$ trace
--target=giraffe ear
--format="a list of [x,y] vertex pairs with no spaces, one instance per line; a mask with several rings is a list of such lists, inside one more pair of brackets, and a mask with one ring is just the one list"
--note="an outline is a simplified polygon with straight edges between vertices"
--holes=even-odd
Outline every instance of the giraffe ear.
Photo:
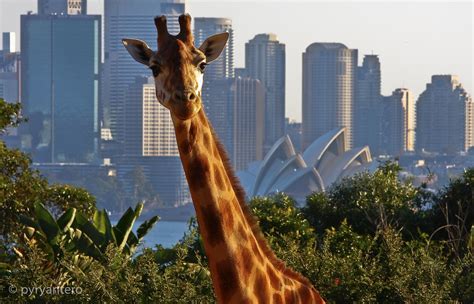
[[149,66],[149,60],[153,54],[153,52],[144,41],[136,39],[122,39],[122,42],[125,47],[132,57],[138,62],[143,64],[147,66]]
[[214,35],[213,35],[207,38],[202,44],[199,48],[205,55],[206,57],[206,62],[209,63],[213,61],[218,58],[225,46],[228,40],[229,36],[230,35],[226,32],[218,34]]

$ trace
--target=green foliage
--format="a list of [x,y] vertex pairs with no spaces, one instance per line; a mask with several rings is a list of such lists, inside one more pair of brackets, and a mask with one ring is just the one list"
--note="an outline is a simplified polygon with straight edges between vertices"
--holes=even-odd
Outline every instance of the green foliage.
[[25,120],[21,115],[21,103],[9,103],[0,98],[0,135],[6,133],[8,127],[17,127],[21,122]]
[[[259,225],[265,235],[271,235],[280,236],[285,235],[302,242],[303,244],[310,241],[314,238],[314,229],[310,226],[308,221],[304,217],[300,210],[297,208],[294,200],[285,194],[281,193],[270,197],[257,197],[251,200],[249,204],[253,213],[258,219]],[[273,241],[284,241],[280,238],[276,237],[271,239]]]
[[434,238],[439,239],[448,240],[450,248],[453,254],[458,257],[468,250],[469,241],[473,242],[472,239],[472,228],[474,224],[474,168],[470,168],[465,171],[461,177],[451,180],[449,185],[442,190],[438,196],[434,199],[433,216],[434,228],[442,227],[445,229],[438,229]]
[[333,227],[338,227],[345,219],[352,226],[355,231],[364,234],[369,233],[374,235],[377,229],[391,226],[403,228],[404,234],[409,235],[416,234],[419,227],[423,227],[425,221],[425,214],[417,203],[420,201],[416,199],[419,191],[408,182],[401,182],[398,178],[400,167],[394,163],[388,162],[379,167],[374,174],[361,173],[343,180],[331,188],[325,193],[314,193],[307,198],[307,205],[304,209],[305,215],[318,232]]
[[35,206],[35,216],[33,219],[23,216],[19,218],[26,226],[24,238],[29,246],[33,243],[41,244],[41,248],[48,254],[50,260],[56,262],[64,255],[63,249],[73,253],[77,252],[89,257],[93,258],[101,262],[105,261],[105,253],[109,245],[113,245],[125,256],[129,257],[134,254],[137,247],[142,240],[158,220],[158,216],[155,216],[141,224],[137,231],[137,236],[132,230],[134,224],[136,220],[140,215],[143,208],[143,204],[139,203],[133,211],[130,207],[120,219],[116,226],[112,226],[107,214],[105,210],[95,211],[92,221],[89,221],[81,212],[77,212],[75,208],[68,209],[56,221],[50,212],[41,204],[37,203]]

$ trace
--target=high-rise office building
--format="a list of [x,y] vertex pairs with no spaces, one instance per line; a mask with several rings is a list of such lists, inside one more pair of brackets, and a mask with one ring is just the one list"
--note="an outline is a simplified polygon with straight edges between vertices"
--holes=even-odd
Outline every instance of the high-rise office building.
[[431,83],[428,83],[424,92],[419,96],[416,106],[417,119],[416,136],[416,150],[421,151],[447,153],[454,153],[467,150],[474,145],[474,104],[472,98],[465,90],[462,86],[457,76],[451,75],[434,75],[431,79]]
[[89,162],[97,158],[99,130],[99,67],[101,60],[101,15],[34,15],[21,15],[21,45],[22,53],[21,76],[21,97],[25,114],[30,120],[22,126],[22,148],[32,153],[33,160],[40,162]]
[[159,103],[156,98],[155,84],[153,78],[150,78],[148,83],[143,86],[143,102],[142,106],[143,118],[142,128],[143,132],[142,153],[143,156],[170,156],[179,157],[179,156],[174,127],[169,110]]
[[127,101],[125,111],[125,123],[123,149],[123,154],[113,159],[117,166],[117,175],[125,186],[126,191],[130,192],[134,190],[126,186],[132,184],[130,173],[137,167],[141,167],[146,177],[151,183],[165,205],[182,205],[191,201],[189,191],[180,159],[177,146],[174,128],[169,111],[157,101],[153,77],[137,77],[134,83],[128,86],[126,95]]
[[358,53],[357,49],[350,49],[340,43],[314,43],[308,46],[303,56],[303,150],[307,147],[316,139],[331,130],[341,127],[346,127],[347,144],[350,149],[353,145],[353,106],[355,94],[355,83]]
[[362,66],[357,68],[357,73],[355,91],[354,109],[353,126],[354,126],[353,141],[355,147],[369,146],[373,154],[377,154],[380,135],[381,109],[381,75],[380,62],[377,55],[365,55]]
[[238,77],[233,80],[231,90],[232,98],[231,117],[232,141],[230,153],[233,164],[236,170],[242,170],[246,168],[250,162],[262,159],[264,154],[263,149],[264,145],[265,89],[261,81],[255,79]]
[[121,150],[119,154],[122,154],[126,156],[137,155],[142,156],[143,136],[143,86],[149,82],[147,76],[137,76],[132,84],[129,85],[125,91],[125,96],[126,102],[124,106],[125,113],[123,122],[124,126],[123,142],[121,146]]
[[234,77],[214,81],[212,95],[213,93],[213,102],[212,106],[214,111],[219,114],[214,116],[213,127],[220,140],[224,145],[234,166],[238,170],[245,168],[250,162],[262,159],[263,155],[264,125],[264,88],[260,81],[246,77]]
[[229,38],[226,46],[219,57],[207,67],[204,73],[204,80],[202,90],[202,100],[204,109],[215,130],[218,135],[224,142],[228,137],[228,124],[227,119],[224,114],[224,107],[227,107],[227,99],[228,93],[222,90],[227,90],[229,87],[226,81],[234,76],[234,60],[233,37],[232,20],[227,18],[202,18],[198,17],[194,19],[194,34],[195,44],[198,48],[209,36],[224,32],[229,33]]
[[15,102],[19,101],[19,79],[20,57],[20,53],[16,52],[15,41],[15,33],[11,32],[2,33],[3,41],[2,45],[2,49],[0,49],[0,98],[1,98],[9,102]]
[[232,142],[232,137],[231,118],[233,115],[233,107],[234,95],[231,90],[235,78],[224,78],[222,79],[214,79],[210,85],[205,87],[212,89],[208,95],[209,100],[211,101],[206,104],[207,108],[205,110],[215,132],[221,141],[227,149],[230,149]]
[[401,88],[394,90],[391,96],[383,97],[381,104],[381,130],[379,138],[380,145],[378,149],[381,154],[386,154],[395,156],[399,156],[407,152],[413,152],[415,148],[415,136],[416,112],[413,94],[408,89]]
[[144,65],[137,64],[122,45],[122,38],[134,38],[146,41],[154,51],[157,47],[157,32],[153,22],[155,16],[165,14],[168,19],[168,29],[171,34],[177,34],[179,30],[178,15],[185,13],[185,0],[178,0],[105,0],[104,6],[105,26],[104,53],[105,57],[103,79],[103,91],[102,98],[104,102],[104,127],[111,129],[112,137],[119,142],[123,142],[124,127],[125,91],[129,85],[133,83],[137,76],[148,76],[152,74]]
[[265,123],[264,127],[265,135],[265,153],[269,150],[277,140],[283,136],[285,131],[285,45],[279,42],[276,34],[259,34],[245,44],[245,68],[249,77],[260,80],[265,88]]
[[2,53],[6,54],[9,53],[15,53],[16,51],[16,36],[14,32],[3,32],[2,35]]
[[75,15],[79,14],[86,15],[87,13],[87,0],[37,0],[38,8],[38,15],[48,15],[52,14],[63,15]]

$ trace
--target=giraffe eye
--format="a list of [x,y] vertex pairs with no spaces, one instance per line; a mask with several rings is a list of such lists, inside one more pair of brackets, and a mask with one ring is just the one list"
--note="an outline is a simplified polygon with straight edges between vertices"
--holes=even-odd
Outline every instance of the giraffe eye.
[[204,72],[205,69],[208,64],[205,62],[201,62],[198,66],[199,70],[202,72]]
[[161,71],[160,67],[157,65],[152,65],[154,66],[150,66],[150,68],[152,71],[154,77],[157,77]]

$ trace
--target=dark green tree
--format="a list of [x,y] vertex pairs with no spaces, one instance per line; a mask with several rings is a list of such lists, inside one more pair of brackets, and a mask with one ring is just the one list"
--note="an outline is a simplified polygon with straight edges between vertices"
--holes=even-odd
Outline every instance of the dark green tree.
[[405,235],[417,234],[418,228],[424,225],[426,214],[416,198],[420,191],[408,181],[404,182],[399,180],[398,175],[401,169],[396,163],[388,162],[383,164],[373,173],[364,172],[344,179],[325,192],[315,193],[307,197],[307,205],[304,209],[305,215],[319,233],[331,227],[338,227],[346,219],[356,232],[364,234],[368,233],[374,234],[377,229],[391,226],[402,228]]
[[[85,190],[69,186],[57,185],[50,186],[47,181],[42,177],[38,171],[31,168],[31,159],[24,153],[16,149],[11,149],[6,146],[4,141],[0,141],[0,219],[0,230],[1,240],[8,243],[21,232],[22,226],[18,221],[18,215],[33,216],[34,202],[42,202],[49,208],[55,212],[62,212],[71,207],[77,208],[81,210],[90,218],[95,210],[95,200]],[[21,106],[18,103],[14,104],[8,103],[0,98],[0,133],[4,135],[9,127],[15,127],[24,120],[20,113]]]

